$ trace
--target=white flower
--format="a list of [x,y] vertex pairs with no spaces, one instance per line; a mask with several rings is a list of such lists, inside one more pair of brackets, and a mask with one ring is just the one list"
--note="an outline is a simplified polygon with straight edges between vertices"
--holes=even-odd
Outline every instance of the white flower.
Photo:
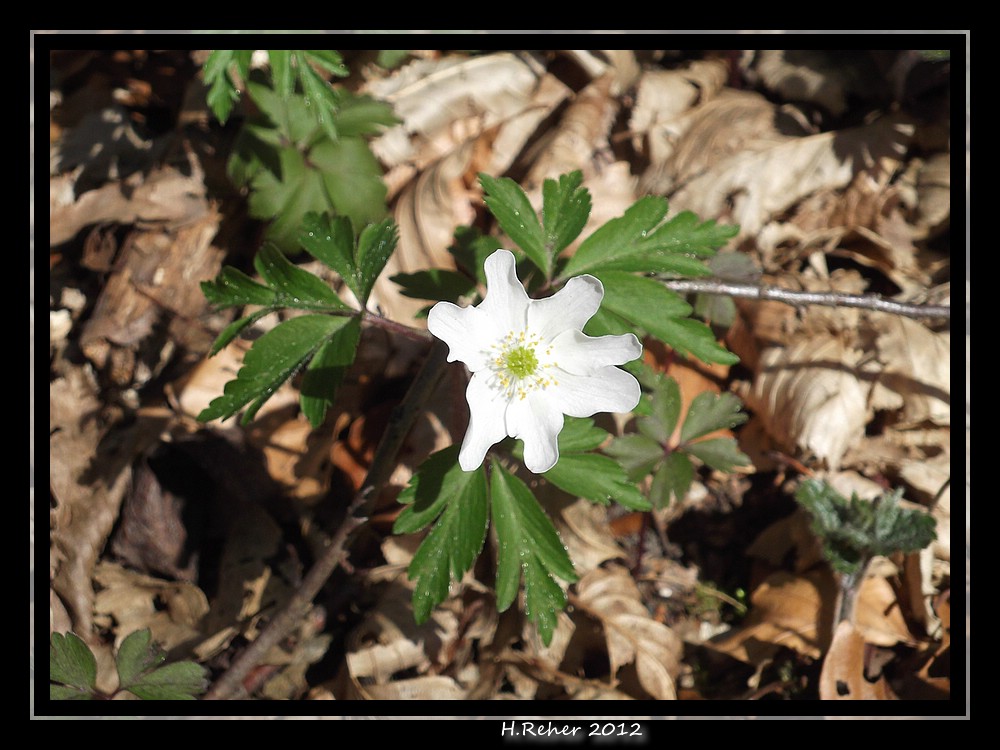
[[428,315],[428,330],[450,347],[448,361],[461,360],[473,374],[466,393],[471,412],[469,426],[458,458],[463,471],[473,471],[481,465],[488,449],[507,435],[524,440],[524,466],[538,474],[553,468],[559,457],[557,439],[566,415],[582,418],[600,412],[630,412],[640,399],[640,385],[632,375],[614,366],[640,357],[643,348],[634,334],[590,337],[580,331],[599,308],[605,292],[599,279],[586,275],[573,278],[550,298],[531,300],[515,274],[515,259],[510,251],[499,249],[486,259],[487,295],[478,306],[462,308],[448,302],[437,302]]

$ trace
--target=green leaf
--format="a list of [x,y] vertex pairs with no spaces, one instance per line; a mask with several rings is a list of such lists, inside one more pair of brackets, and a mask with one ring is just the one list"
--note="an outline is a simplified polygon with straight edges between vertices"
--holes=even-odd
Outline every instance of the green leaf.
[[240,94],[232,78],[230,71],[235,66],[242,80],[247,81],[252,50],[214,50],[203,66],[204,82],[210,87],[207,96],[207,103],[219,121],[224,125],[231,113],[234,105],[239,99]]
[[299,237],[300,244],[308,252],[340,275],[359,299],[361,295],[358,283],[356,262],[354,256],[355,239],[350,219],[346,217],[336,217],[331,219],[329,215],[310,212],[305,215]]
[[668,212],[668,202],[659,196],[647,196],[634,203],[621,217],[611,220],[592,233],[579,247],[562,272],[563,278],[598,269],[628,271],[671,273],[687,276],[704,276],[710,273],[700,259],[714,255],[716,249],[737,233],[738,226],[717,226],[714,221],[699,222],[698,216],[690,212],[682,212],[666,223],[659,225]]
[[266,242],[261,248],[255,258],[254,263],[258,272],[277,293],[276,303],[283,306],[301,309],[323,311],[350,309],[325,282],[313,274],[291,263],[276,245]]
[[272,289],[258,283],[242,272],[232,267],[225,266],[214,280],[201,282],[201,289],[207,300],[212,304],[223,308],[250,304],[267,306],[275,304],[277,299],[277,293]]
[[551,640],[557,614],[565,607],[565,594],[554,579],[555,575],[571,583],[578,579],[569,557],[551,521],[542,509],[528,487],[520,479],[506,471],[500,464],[493,462],[492,467],[491,495],[492,499],[492,517],[498,543],[497,577],[496,586],[498,611],[506,611],[515,600],[522,571],[525,579],[526,614],[537,626],[544,642],[548,644]]
[[[706,263],[716,278],[741,282],[757,281],[761,272],[747,255],[737,252],[727,252],[716,255]],[[695,296],[694,311],[698,317],[724,328],[730,327],[735,318],[736,308],[733,299],[728,295],[700,293]]]
[[585,226],[591,210],[591,200],[589,191],[579,187],[582,183],[582,173],[578,170],[567,174],[561,175],[558,180],[546,179],[543,184],[543,201],[542,218],[545,231],[545,248],[550,258],[556,256],[578,236]]
[[389,279],[401,287],[401,293],[405,296],[418,299],[455,302],[475,291],[475,282],[467,276],[456,271],[435,268],[411,273],[403,273],[394,275]]
[[91,691],[78,688],[66,685],[50,683],[50,689],[49,696],[51,700],[95,700],[95,695]]
[[410,50],[383,50],[378,51],[376,60],[376,64],[385,69],[393,69],[402,63],[410,54]]
[[164,652],[151,642],[151,631],[147,628],[130,633],[121,643],[116,658],[116,665],[119,678],[119,684],[122,689],[129,689],[132,684],[140,679],[143,674],[158,667],[167,656]]
[[395,248],[398,241],[398,232],[395,222],[391,219],[387,219],[378,224],[366,226],[362,231],[358,241],[357,262],[362,305],[366,302],[375,282]]
[[796,500],[808,510],[813,518],[812,528],[823,544],[824,556],[835,570],[850,575],[859,574],[874,555],[890,555],[896,552],[911,552],[924,548],[936,538],[934,518],[922,510],[901,508],[899,504],[901,490],[883,494],[872,501],[861,499],[854,493],[849,501],[823,480],[808,479],[802,484],[795,495]]
[[268,55],[275,91],[284,98],[290,97],[294,92],[295,71],[292,66],[293,51],[289,50],[268,50]]
[[675,430],[681,407],[681,397],[677,381],[671,377],[664,377],[657,385],[653,392],[650,404],[650,416],[637,419],[637,427],[640,432],[661,444],[666,445]]
[[378,101],[366,95],[356,95],[345,91],[342,95],[340,107],[334,117],[336,128],[342,137],[373,135],[380,134],[385,127],[398,124],[402,121],[394,114],[391,106],[384,102]]
[[558,445],[560,454],[572,452],[583,452],[593,450],[602,444],[608,437],[608,432],[596,426],[592,418],[579,418],[568,416],[564,418],[564,426],[558,437]]
[[485,470],[481,467],[472,472],[463,471],[457,461],[460,448],[456,445],[433,454],[421,466],[399,497],[399,501],[407,505],[394,524],[394,533],[411,533],[418,531],[437,519],[435,524],[415,554],[408,571],[409,579],[418,581],[413,596],[414,617],[418,624],[427,620],[432,609],[447,598],[450,580],[458,581],[469,570],[483,548],[488,527],[487,486]]
[[502,230],[523,250],[531,261],[549,278],[552,270],[552,256],[546,247],[546,238],[536,214],[524,192],[517,183],[508,178],[494,178],[480,172],[479,179],[485,192],[484,200]]
[[340,53],[334,50],[304,50],[305,56],[308,61],[320,67],[333,75],[340,77],[348,77],[349,71],[343,62],[343,59]]
[[710,392],[704,392],[695,397],[690,406],[681,430],[681,442],[685,443],[717,430],[733,428],[747,421],[748,415],[741,411],[742,404],[739,398],[731,393],[723,393],[716,395]]
[[[378,161],[362,138],[344,136],[336,143],[322,141],[309,151],[310,163],[317,171],[322,180],[325,197],[334,213],[350,217],[354,226],[358,227],[382,220],[386,213],[386,187],[382,179],[382,169]],[[311,210],[329,210],[313,206]]]
[[266,315],[274,312],[274,309],[269,307],[257,311],[249,315],[239,319],[228,325],[219,335],[214,342],[208,356],[214,356],[226,346],[244,329]]
[[583,497],[606,506],[613,500],[626,507],[647,510],[651,507],[635,486],[629,482],[624,469],[613,458],[595,453],[570,453],[561,455],[556,465],[542,475],[565,492],[576,497]]
[[479,284],[486,285],[484,266],[486,258],[499,248],[498,240],[494,237],[482,234],[479,230],[473,227],[460,227],[455,230],[454,237],[454,242],[448,249],[455,259],[458,267],[466,272],[468,276],[475,279]]
[[706,362],[733,364],[739,361],[737,357],[718,344],[710,328],[703,323],[688,318],[692,309],[681,297],[655,280],[620,271],[602,271],[595,274],[604,284],[605,296],[602,307],[647,331],[684,356],[693,355]]
[[629,478],[635,481],[649,474],[658,462],[664,458],[665,452],[663,445],[648,436],[639,434],[630,434],[615,438],[605,450],[607,454],[614,457],[623,468]]
[[190,661],[182,661],[169,664],[142,675],[139,679],[128,686],[127,690],[143,700],[193,700],[207,688],[206,670],[202,666]]
[[249,421],[264,402],[290,377],[331,337],[349,321],[347,316],[302,315],[281,323],[256,341],[247,353],[236,378],[225,385],[224,394],[211,402],[198,416],[199,421],[228,418],[248,404],[249,408],[244,416],[243,423]]
[[79,691],[94,692],[96,683],[97,666],[95,657],[84,641],[72,632],[64,634],[52,633],[50,640],[50,656],[49,661],[50,681],[57,682]]
[[690,488],[694,474],[694,467],[687,455],[678,451],[674,451],[667,456],[656,472],[651,483],[649,498],[654,507],[663,508],[669,506],[671,495],[679,501],[683,500]]
[[320,347],[310,362],[303,376],[300,393],[300,407],[313,428],[318,428],[325,418],[326,411],[333,403],[336,392],[344,377],[348,368],[354,361],[360,336],[361,322],[360,317],[350,317],[345,325],[334,333],[330,339]]
[[687,444],[683,449],[688,453],[695,456],[712,468],[720,471],[729,472],[736,466],[748,465],[750,461],[748,457],[738,449],[735,439],[731,438],[718,438]]

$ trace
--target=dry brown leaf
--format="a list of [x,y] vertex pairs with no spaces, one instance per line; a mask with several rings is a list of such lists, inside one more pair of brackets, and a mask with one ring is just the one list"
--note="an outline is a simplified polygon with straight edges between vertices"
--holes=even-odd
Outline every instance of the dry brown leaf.
[[[728,158],[709,161],[707,156],[700,157],[701,168],[676,169],[678,174],[696,174],[671,197],[673,210],[691,210],[703,218],[725,217],[725,221],[741,225],[737,239],[756,236],[767,222],[818,190],[845,187],[859,170],[871,166],[884,157],[899,159],[905,150],[914,129],[912,124],[900,118],[886,117],[872,124],[848,130],[829,132],[797,138],[780,137],[770,134],[759,145],[740,140]],[[715,126],[732,130],[745,126],[738,118]],[[693,128],[686,138],[705,137]],[[720,96],[705,107],[711,107],[724,99]],[[684,144],[678,144],[678,154]]]
[[95,567],[94,580],[102,587],[95,597],[94,610],[98,623],[105,628],[114,628],[116,645],[133,632],[146,628],[150,629],[154,640],[167,650],[190,643],[201,637],[200,625],[209,608],[207,598],[200,588],[190,583],[168,581],[128,570],[115,563],[103,561]]
[[598,567],[607,560],[625,557],[625,553],[616,542],[609,523],[607,510],[603,507],[581,498],[561,510],[558,527],[560,535],[578,574],[583,575]]
[[896,698],[883,674],[873,683],[865,677],[865,639],[850,622],[844,621],[837,626],[833,639],[823,664],[819,685],[819,697],[823,700],[892,700]]
[[679,672],[683,646],[678,636],[666,626],[652,619],[641,599],[641,593],[628,571],[620,566],[612,566],[607,569],[596,569],[586,575],[576,584],[578,604],[602,623],[605,634],[612,677],[625,664],[634,663],[640,683],[645,690],[656,699],[676,699],[675,679]]
[[841,337],[821,334],[799,340],[786,347],[769,347],[762,352],[759,372],[746,399],[748,406],[762,418],[770,435],[787,449],[797,447],[824,461],[830,469],[836,469],[848,448],[863,435],[868,419],[868,388],[856,373],[862,353],[846,345]]
[[464,700],[467,692],[451,677],[437,675],[420,677],[381,685],[373,685],[366,687],[365,691],[371,699],[378,700]]
[[925,420],[940,425],[950,425],[950,385],[951,363],[950,332],[935,333],[919,322],[900,316],[872,313],[869,320],[877,333],[876,346],[880,361],[885,364],[879,382],[901,396],[903,401],[900,427],[918,425]]

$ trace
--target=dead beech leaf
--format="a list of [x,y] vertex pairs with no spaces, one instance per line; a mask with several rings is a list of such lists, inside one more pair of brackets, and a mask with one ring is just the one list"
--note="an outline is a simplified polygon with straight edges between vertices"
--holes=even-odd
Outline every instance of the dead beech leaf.
[[[770,134],[757,146],[741,142],[728,158],[705,166],[700,173],[687,167],[686,172],[696,174],[671,197],[673,210],[690,210],[704,218],[724,217],[726,221],[741,225],[737,239],[756,236],[768,221],[819,189],[846,187],[858,171],[871,166],[884,157],[898,159],[903,155],[914,129],[913,124],[901,118],[886,117],[871,124],[856,128],[794,138]],[[737,119],[727,125],[731,130],[743,126]],[[705,105],[710,107],[721,101],[720,97]],[[686,137],[695,137],[697,132],[692,129]],[[684,144],[677,144],[679,154]]]
[[841,338],[827,333],[797,340],[786,347],[769,347],[762,352],[758,374],[746,399],[749,406],[762,418],[769,434],[787,449],[796,447],[824,461],[830,469],[835,470],[849,447],[863,436],[868,419],[868,388],[856,374],[861,352],[846,346]]
[[385,684],[372,685],[364,689],[371,699],[380,700],[464,700],[467,692],[451,677],[439,675],[421,677]]
[[655,699],[676,699],[675,678],[679,672],[683,646],[678,636],[667,626],[652,619],[641,599],[641,593],[627,570],[620,566],[612,566],[607,569],[596,569],[585,575],[576,585],[578,604],[600,622],[604,628],[611,674],[615,676],[621,666],[634,662],[640,684]]
[[625,553],[616,542],[611,530],[606,509],[582,498],[562,509],[558,525],[561,537],[577,572],[582,575],[598,567],[607,560],[625,557]]
[[919,322],[904,317],[874,313],[870,315],[871,324],[877,333],[876,348],[884,367],[879,380],[882,385],[899,394],[903,401],[901,426],[913,426],[927,420],[940,425],[950,425],[950,385],[951,363],[950,332],[935,333]]
[[[383,79],[371,81],[364,91],[392,105],[395,113],[403,122],[372,141],[372,151],[390,168],[406,161],[422,160],[422,166],[441,157],[455,140],[447,135],[457,122],[471,120],[461,141],[522,112],[531,104],[531,96],[538,82],[540,66],[508,51],[474,57],[449,56],[436,60],[416,60]],[[425,151],[425,144],[443,137],[450,143],[448,147]]]
[[849,621],[842,621],[836,628],[832,642],[823,663],[819,685],[819,695],[821,700],[891,700],[897,699],[883,674],[874,682],[870,682],[865,675],[865,639]]
[[103,627],[114,627],[116,644],[120,645],[121,641],[134,631],[149,627],[153,637],[164,649],[169,650],[201,638],[200,626],[209,609],[207,598],[200,588],[190,583],[168,581],[128,570],[115,563],[103,561],[95,567],[94,580],[102,587],[95,597],[94,610],[98,620]]

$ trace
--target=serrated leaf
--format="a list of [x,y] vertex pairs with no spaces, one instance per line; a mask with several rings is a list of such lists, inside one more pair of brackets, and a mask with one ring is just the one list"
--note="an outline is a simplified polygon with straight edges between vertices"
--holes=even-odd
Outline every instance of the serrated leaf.
[[290,377],[338,330],[348,323],[348,317],[317,315],[300,316],[281,323],[256,341],[245,356],[244,363],[236,378],[225,385],[223,395],[213,400],[198,416],[199,421],[228,418],[245,406],[253,402],[244,417],[244,423],[250,419],[264,402]]
[[577,579],[572,563],[551,521],[542,509],[528,487],[519,479],[494,462],[492,466],[491,496],[492,500],[492,517],[498,544],[497,576],[496,585],[498,611],[506,611],[515,600],[522,571],[525,577],[526,613],[537,625],[545,643],[550,642],[556,615],[565,605],[565,594],[554,580],[555,575],[571,583]]
[[127,689],[145,673],[155,668],[163,662],[166,657],[165,653],[151,642],[151,631],[147,628],[130,633],[122,642],[116,656],[116,666],[119,677],[120,688]]
[[607,439],[609,433],[595,425],[592,418],[581,418],[566,416],[564,420],[564,426],[558,437],[558,446],[560,454],[572,452],[583,452],[595,449]]
[[665,455],[664,447],[657,441],[645,435],[637,434],[630,434],[615,438],[605,450],[608,455],[613,456],[623,468],[629,478],[634,481],[646,476]]
[[475,279],[479,284],[486,285],[486,280],[484,266],[486,258],[500,247],[497,238],[482,234],[476,227],[460,227],[455,230],[453,244],[448,247],[448,251],[454,257],[459,268],[465,271],[468,276]]
[[333,75],[340,77],[345,77],[349,75],[349,71],[343,62],[343,59],[340,53],[334,50],[304,50],[307,59]]
[[650,400],[650,413],[648,417],[644,417],[637,420],[637,426],[640,432],[661,444],[666,445],[675,430],[681,407],[681,395],[677,381],[671,377],[664,377],[657,385]]
[[394,275],[389,279],[401,287],[401,293],[405,296],[418,299],[455,302],[475,291],[475,282],[463,274],[456,271],[435,268],[409,273],[403,273]]
[[378,101],[366,95],[358,95],[347,92],[343,92],[339,108],[334,117],[336,128],[342,137],[373,135],[380,133],[386,127],[398,124],[402,121],[395,115],[391,106],[384,102]]
[[345,281],[357,297],[361,297],[357,276],[357,269],[354,256],[355,239],[350,219],[346,217],[335,217],[331,219],[328,215],[309,212],[304,217],[299,237],[300,244],[308,252],[340,275]]
[[714,394],[707,391],[695,397],[692,401],[682,427],[680,436],[682,443],[690,441],[714,431],[722,429],[730,429],[747,421],[748,415],[741,411],[742,403],[738,397],[731,393]]
[[203,66],[204,83],[209,86],[206,101],[221,124],[225,124],[239,98],[239,92],[230,74],[231,67],[235,66],[244,81],[247,77],[252,50],[214,50]]
[[258,283],[242,272],[232,267],[225,266],[214,280],[201,282],[201,289],[207,300],[212,304],[223,308],[250,304],[267,306],[276,303],[277,293],[272,289]]
[[95,657],[84,641],[71,631],[65,634],[51,633],[49,667],[51,681],[58,682],[80,691],[94,691],[96,682],[97,666]]
[[555,257],[577,237],[585,226],[591,210],[591,200],[589,191],[579,187],[582,183],[582,173],[578,170],[567,174],[561,175],[558,180],[546,179],[543,184],[543,201],[542,218],[545,231],[545,247],[550,257]]
[[552,265],[552,257],[545,245],[545,236],[536,214],[524,192],[517,183],[508,178],[495,178],[480,172],[479,179],[485,192],[484,201],[502,229],[543,273],[547,279],[551,275]]
[[584,240],[563,270],[563,276],[570,276],[599,269],[667,273],[689,276],[705,276],[711,273],[700,259],[714,255],[715,250],[736,234],[738,227],[716,225],[714,221],[700,222],[697,216],[690,212],[682,212],[669,221],[660,225],[668,210],[667,200],[657,196],[648,196],[639,200],[624,212],[623,216],[609,221]]
[[128,686],[127,690],[143,700],[193,700],[207,688],[206,670],[195,662],[186,661],[169,664],[142,675],[137,681]]
[[227,326],[219,335],[214,342],[208,356],[213,356],[225,347],[244,329],[251,325],[259,319],[270,313],[274,312],[274,308],[265,308],[237,320]]
[[682,501],[689,491],[694,475],[694,467],[688,456],[681,452],[675,451],[668,455],[654,475],[650,490],[650,500],[655,507],[662,508],[669,506],[671,495],[678,501]]
[[334,290],[322,280],[313,274],[292,264],[275,244],[265,242],[255,257],[254,263],[258,272],[277,293],[276,303],[283,306],[309,310],[348,310],[348,306],[341,301]]
[[287,98],[294,93],[295,72],[292,66],[292,58],[293,52],[289,50],[268,50],[268,58],[272,73],[272,77],[275,91],[280,95]]
[[375,282],[395,248],[398,241],[398,232],[395,222],[391,219],[386,219],[380,223],[367,226],[360,234],[357,247],[357,264],[359,276],[359,281],[362,292],[361,302],[365,303]]
[[472,472],[463,472],[457,460],[460,447],[455,445],[431,455],[421,466],[399,497],[399,501],[407,505],[394,524],[393,533],[414,533],[438,519],[415,554],[408,571],[409,579],[418,581],[412,597],[415,621],[419,624],[427,620],[432,609],[447,598],[451,580],[460,580],[482,550],[488,526],[486,473],[482,467]]
[[687,444],[683,449],[688,453],[695,456],[712,468],[720,471],[729,472],[736,466],[744,466],[750,463],[748,456],[741,452],[734,438],[716,438]]
[[613,500],[626,507],[647,511],[651,506],[627,477],[624,469],[613,458],[595,453],[568,453],[561,456],[556,465],[542,475],[548,480],[569,494],[607,505]]
[[332,336],[316,353],[310,362],[303,376],[300,393],[300,405],[304,415],[315,429],[322,424],[327,410],[333,403],[337,389],[342,381],[349,366],[353,363],[360,337],[361,322],[359,317],[351,317],[345,325],[337,331]]
[[732,364],[739,361],[737,357],[718,344],[710,328],[704,324],[686,317],[692,312],[691,307],[678,295],[655,280],[620,271],[602,271],[595,274],[604,284],[605,296],[602,307],[650,333],[684,356],[693,355],[706,362]]

